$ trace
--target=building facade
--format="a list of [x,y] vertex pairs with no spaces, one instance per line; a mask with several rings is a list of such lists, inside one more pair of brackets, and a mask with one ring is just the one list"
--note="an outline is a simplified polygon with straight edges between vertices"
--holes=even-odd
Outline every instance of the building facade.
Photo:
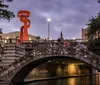
[[[18,31],[14,31],[16,32],[13,32],[1,34],[2,38],[7,39],[11,38],[14,39],[19,36],[20,32]],[[36,36],[35,36],[28,34],[29,40],[36,40]]]
[[[18,37],[20,33],[19,31],[14,31],[16,32],[5,33],[1,33],[0,36],[2,37],[2,41],[6,43],[8,42],[6,41],[10,39],[14,40],[18,39]],[[30,34],[28,34],[29,40],[29,41],[33,41],[31,40],[37,41],[37,37],[39,36],[34,36]]]
[[82,28],[82,42],[86,42],[88,40],[87,33],[87,29]]

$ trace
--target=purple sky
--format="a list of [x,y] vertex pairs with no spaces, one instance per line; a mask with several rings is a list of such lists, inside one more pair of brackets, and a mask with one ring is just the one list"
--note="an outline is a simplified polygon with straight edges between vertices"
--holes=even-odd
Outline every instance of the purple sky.
[[[15,15],[17,15],[17,12],[20,10],[27,10],[31,12],[31,16],[29,18],[31,21],[31,27],[28,29],[30,34],[40,36],[44,38],[46,38],[48,34],[47,27],[47,23],[46,19],[49,17],[50,17],[52,21],[51,20],[50,27],[50,37],[53,38],[57,39],[59,37],[60,33],[61,29],[62,30],[64,38],[68,38],[67,39],[75,37],[76,38],[81,38],[81,29],[86,27],[86,25],[88,21],[91,16],[96,16],[97,14],[100,10],[100,3],[97,3],[97,0],[13,0],[13,2],[11,3],[7,3],[10,5],[9,8],[11,11],[15,12]],[[16,16],[15,18],[10,21],[11,22],[1,20],[0,23],[0,28],[2,28],[4,33],[6,33],[14,31],[19,31],[21,26],[24,24],[18,20],[20,19]]]

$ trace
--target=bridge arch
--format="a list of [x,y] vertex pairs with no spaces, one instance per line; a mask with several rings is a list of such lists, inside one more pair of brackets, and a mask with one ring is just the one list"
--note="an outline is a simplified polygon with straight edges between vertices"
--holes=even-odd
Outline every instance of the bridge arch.
[[44,63],[50,60],[61,59],[68,59],[68,58],[80,61],[89,65],[96,69],[96,68],[89,63],[85,62],[84,60],[80,60],[73,57],[71,57],[64,55],[59,56],[59,55],[54,56],[52,55],[53,56],[48,56],[35,60],[31,60],[31,61],[27,63],[17,71],[15,73],[12,77],[10,81],[8,82],[11,83],[22,83],[29,73],[35,68],[43,63]]

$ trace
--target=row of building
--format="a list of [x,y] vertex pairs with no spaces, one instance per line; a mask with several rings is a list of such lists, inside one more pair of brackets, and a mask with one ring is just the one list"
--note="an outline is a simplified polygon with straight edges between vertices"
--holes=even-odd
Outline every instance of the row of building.
[[[14,31],[16,32],[3,33],[0,34],[0,35],[4,40],[5,38],[5,43],[6,41],[6,39],[12,38],[10,39],[16,39],[19,35],[20,32],[18,31]],[[86,29],[82,29],[82,39],[80,39],[84,42],[88,40],[87,33]],[[30,34],[28,35],[29,39],[29,40],[33,40],[44,39],[39,36],[35,36]],[[64,40],[63,35],[62,31],[61,30],[60,37],[58,37],[62,39],[63,38]]]

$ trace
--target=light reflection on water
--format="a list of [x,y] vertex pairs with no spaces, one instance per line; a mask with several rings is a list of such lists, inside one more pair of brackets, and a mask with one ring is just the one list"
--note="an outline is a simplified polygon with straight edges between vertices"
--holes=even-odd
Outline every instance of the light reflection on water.
[[23,84],[26,85],[100,85],[100,83],[97,81],[96,83],[94,79],[93,81],[93,78],[87,77],[77,77],[75,78],[71,78],[63,79],[53,80],[43,81],[35,82],[28,84]]
[[68,80],[68,84],[71,85],[76,85],[76,80],[77,82],[76,78],[69,78]]

